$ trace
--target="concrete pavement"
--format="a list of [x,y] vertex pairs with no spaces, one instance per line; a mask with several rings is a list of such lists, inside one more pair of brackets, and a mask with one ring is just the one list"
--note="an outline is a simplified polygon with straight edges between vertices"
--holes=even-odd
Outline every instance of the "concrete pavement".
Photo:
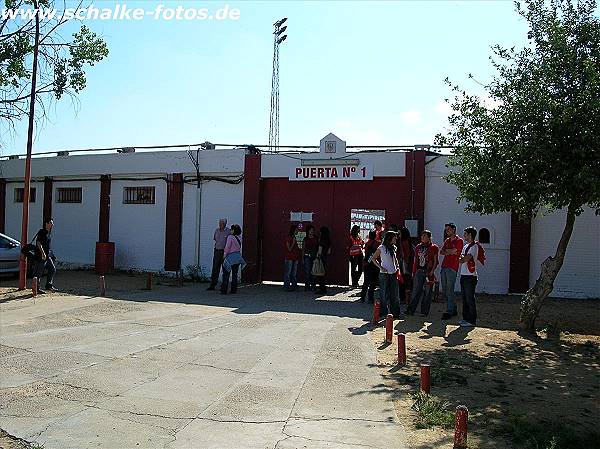
[[321,299],[304,292],[288,293],[275,286],[242,287],[236,295],[222,296],[196,285],[182,288],[161,287],[153,291],[128,294],[126,299],[68,296],[41,297],[0,303],[0,426],[12,434],[49,448],[118,448],[257,448],[280,449],[303,448],[406,448],[403,429],[397,420],[391,398],[376,368],[376,354],[366,332],[366,319],[372,310],[343,293]]

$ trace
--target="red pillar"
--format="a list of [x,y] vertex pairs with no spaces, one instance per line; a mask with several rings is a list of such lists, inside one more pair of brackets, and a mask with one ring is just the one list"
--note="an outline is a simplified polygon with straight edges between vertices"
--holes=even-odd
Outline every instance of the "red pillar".
[[102,175],[101,178],[100,198],[99,219],[99,234],[98,241],[101,243],[109,243],[110,204],[111,180],[110,175]]
[[243,256],[248,265],[242,273],[242,280],[245,282],[261,282],[261,252],[262,212],[262,196],[261,191],[262,187],[261,176],[261,154],[245,155],[244,186],[243,221]]
[[510,249],[509,280],[509,293],[525,293],[529,288],[530,253],[531,237],[531,222],[522,222],[514,211],[511,215],[511,238]]
[[44,222],[52,217],[52,210],[53,188],[53,179],[47,176],[44,180],[44,193],[43,214],[43,218]]
[[6,200],[6,182],[4,179],[0,179],[0,233],[5,233],[5,220]]
[[176,271],[181,269],[182,224],[183,204],[183,174],[178,173],[168,176],[167,187],[166,221],[165,250],[165,271]]
[[424,229],[425,190],[425,165],[426,151],[418,150],[414,150],[406,154],[406,175],[410,182],[410,207],[409,218],[418,220],[418,228],[419,232]]

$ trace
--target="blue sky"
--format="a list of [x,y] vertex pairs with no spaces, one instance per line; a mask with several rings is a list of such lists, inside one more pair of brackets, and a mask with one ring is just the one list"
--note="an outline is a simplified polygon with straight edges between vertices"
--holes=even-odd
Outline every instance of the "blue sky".
[[[466,76],[471,73],[484,82],[492,75],[489,59],[491,44],[524,46],[526,26],[510,1],[260,1],[199,1],[183,0],[158,2],[149,1],[126,1],[127,6],[153,10],[159,2],[167,7],[208,8],[213,12],[225,5],[241,10],[238,21],[88,21],[84,23],[103,36],[109,45],[110,57],[88,71],[87,87],[78,97],[80,102],[75,107],[69,99],[57,103],[51,108],[49,120],[37,129],[34,152],[83,148],[183,144],[205,142],[263,145],[268,139],[272,59],[272,23],[288,16],[288,38],[280,51],[280,144],[311,145],[331,131],[352,145],[393,145],[427,143],[446,125],[447,110],[442,101],[451,94],[443,81],[446,76],[475,92],[480,88]],[[2,135],[2,155],[25,153],[26,127],[19,126],[16,133]],[[117,1],[94,1],[96,7],[114,7]]]

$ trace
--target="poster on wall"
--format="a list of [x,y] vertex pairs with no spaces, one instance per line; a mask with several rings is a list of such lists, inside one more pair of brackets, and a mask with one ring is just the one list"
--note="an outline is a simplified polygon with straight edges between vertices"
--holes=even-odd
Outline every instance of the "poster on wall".
[[289,181],[342,181],[365,180],[373,180],[373,166],[369,164],[361,164],[354,166],[329,166],[325,165],[319,166],[297,166],[290,169]]

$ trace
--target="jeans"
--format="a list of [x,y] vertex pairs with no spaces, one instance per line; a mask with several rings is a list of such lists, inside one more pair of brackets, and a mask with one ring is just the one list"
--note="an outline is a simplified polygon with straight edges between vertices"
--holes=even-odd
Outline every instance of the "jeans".
[[297,286],[297,276],[298,260],[284,260],[284,289],[289,291],[290,290],[296,290]]
[[462,312],[464,320],[474,325],[476,324],[477,316],[475,294],[475,290],[477,283],[477,276],[469,275],[461,275],[460,279],[461,291],[463,303],[463,308]]
[[315,279],[312,273],[312,268],[314,259],[310,256],[306,255],[304,257],[304,271],[305,285],[305,289],[314,289],[316,285]]
[[452,314],[456,314],[457,308],[455,301],[455,283],[457,275],[457,272],[450,268],[446,267],[441,269],[441,280],[442,296],[446,299],[447,305],[447,313]]
[[399,315],[398,292],[398,281],[395,274],[381,273],[379,274],[380,296],[380,314],[386,314],[391,313],[395,315]]
[[219,272],[220,272],[224,257],[224,250],[214,249],[213,260],[212,270],[211,275],[211,282],[210,286],[214,287],[218,284]]
[[221,293],[226,294],[228,289],[230,274],[232,275],[231,284],[231,293],[237,293],[238,277],[238,272],[240,264],[236,264],[231,266],[231,272],[223,268],[222,276]]
[[39,285],[41,285],[41,279],[43,275],[44,269],[47,269],[46,280],[46,284],[45,288],[49,288],[53,286],[54,282],[54,278],[56,271],[54,263],[49,256],[45,261],[42,260],[37,262],[34,273],[38,280]]
[[351,274],[351,278],[352,286],[357,286],[363,271],[363,261],[364,257],[362,253],[354,256],[350,256]]
[[427,279],[426,272],[420,268],[415,274],[413,280],[412,298],[408,308],[408,313],[414,313],[420,301],[421,301],[421,314],[428,315],[430,310],[432,297],[432,286],[427,283]]

